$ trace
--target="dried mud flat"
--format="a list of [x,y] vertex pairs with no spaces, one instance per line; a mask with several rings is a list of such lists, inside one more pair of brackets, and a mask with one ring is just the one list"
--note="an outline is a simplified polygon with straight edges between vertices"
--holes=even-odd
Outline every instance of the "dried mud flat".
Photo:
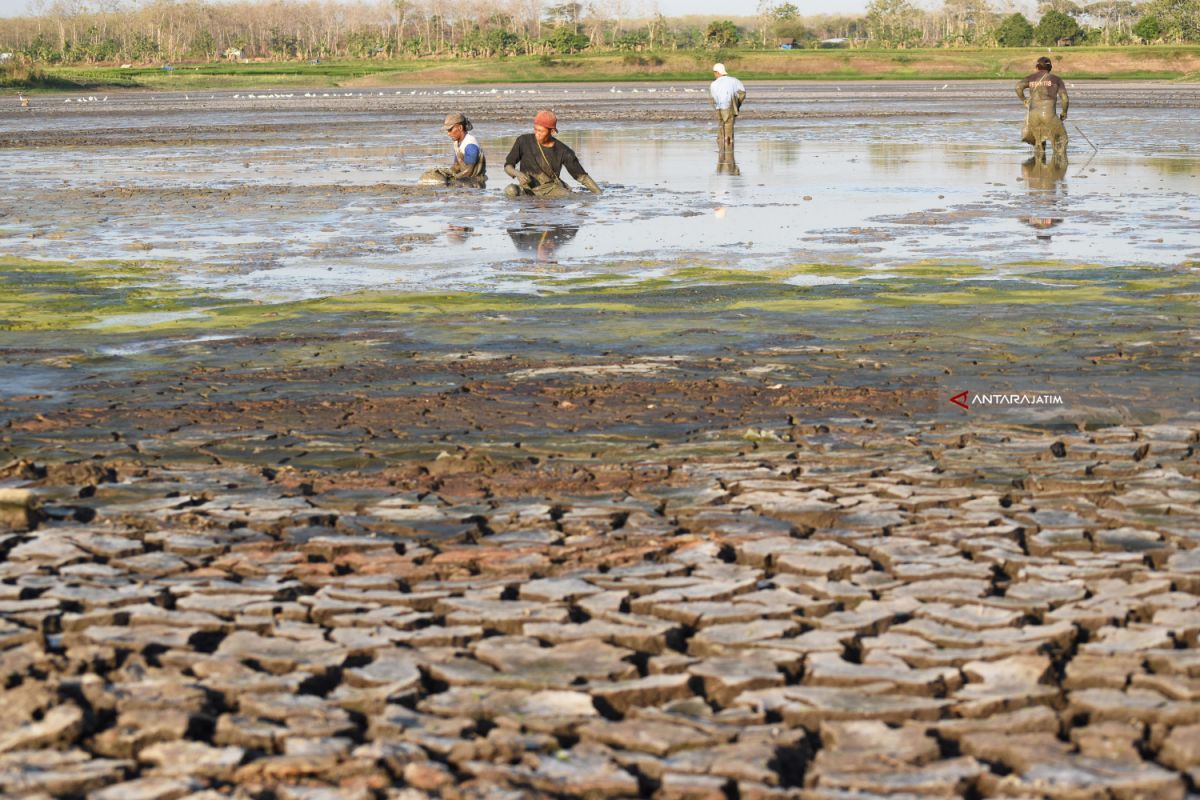
[[[1183,798],[1200,789],[1200,467],[1194,267],[1026,266],[975,291],[945,281],[961,269],[934,265],[869,282],[798,287],[749,275],[627,284],[622,276],[571,288],[570,264],[538,264],[559,282],[542,295],[402,293],[317,303],[218,305],[155,323],[150,269],[114,276],[20,262],[10,284],[40,316],[7,307],[0,427],[0,795],[18,797],[301,800],[441,797],[888,798]],[[1062,409],[959,410],[946,402],[958,388],[1054,388],[1068,399]],[[36,201],[85,209],[75,186]],[[300,198],[339,207],[322,192],[291,188]],[[78,320],[72,291],[95,304]]]

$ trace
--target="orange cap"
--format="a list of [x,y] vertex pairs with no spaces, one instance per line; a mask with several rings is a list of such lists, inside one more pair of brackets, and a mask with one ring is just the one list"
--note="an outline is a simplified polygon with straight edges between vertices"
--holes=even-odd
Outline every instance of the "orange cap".
[[548,110],[544,110],[538,112],[534,119],[534,124],[538,126],[544,127],[552,131],[557,131],[557,118],[554,112]]

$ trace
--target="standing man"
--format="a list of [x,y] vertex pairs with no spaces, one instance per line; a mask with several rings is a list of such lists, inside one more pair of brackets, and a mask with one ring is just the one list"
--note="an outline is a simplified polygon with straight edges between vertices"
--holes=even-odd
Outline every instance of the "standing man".
[[[1016,93],[1028,110],[1021,140],[1034,146],[1035,157],[1044,157],[1046,140],[1051,140],[1055,156],[1065,155],[1068,141],[1068,137],[1063,123],[1067,117],[1069,99],[1064,82],[1057,76],[1051,74],[1052,64],[1048,57],[1042,56],[1036,61],[1036,72],[1017,82]],[[1056,116],[1056,106],[1059,96],[1062,100],[1062,113]],[[1030,90],[1028,99],[1025,94],[1026,89]]]
[[432,169],[422,175],[419,182],[424,184],[473,188],[483,188],[486,184],[486,159],[475,137],[470,132],[474,125],[461,113],[451,113],[444,118],[443,128],[454,143],[454,162],[450,167]]
[[710,86],[710,93],[717,117],[718,129],[718,141],[720,149],[732,148],[734,140],[734,123],[746,96],[746,90],[741,81],[727,74],[724,63],[715,63],[712,68],[714,79]]
[[548,198],[566,197],[570,192],[559,176],[563,166],[573,178],[593,193],[600,194],[602,190],[581,166],[573,150],[553,136],[557,129],[557,117],[552,111],[544,110],[538,112],[534,119],[533,133],[519,135],[505,161],[505,172],[518,182],[505,187],[505,194],[510,197],[533,196]]

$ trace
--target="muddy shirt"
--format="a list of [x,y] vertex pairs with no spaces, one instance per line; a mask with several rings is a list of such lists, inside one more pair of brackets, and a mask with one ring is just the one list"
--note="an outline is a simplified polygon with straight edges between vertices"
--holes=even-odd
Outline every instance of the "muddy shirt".
[[535,175],[546,175],[558,181],[561,170],[564,166],[570,175],[577,180],[586,175],[573,150],[557,139],[553,139],[554,147],[539,146],[534,134],[528,133],[518,137],[505,161],[506,166],[517,166],[520,171]]
[[468,132],[462,140],[454,144],[455,156],[455,161],[452,168],[454,175],[459,178],[476,178],[486,176],[486,160],[476,138]]
[[1060,92],[1066,95],[1065,84],[1059,77],[1048,72],[1038,71],[1026,77],[1017,83],[1017,92],[1023,99],[1025,88],[1030,89],[1030,103],[1048,103],[1052,106],[1056,101]]

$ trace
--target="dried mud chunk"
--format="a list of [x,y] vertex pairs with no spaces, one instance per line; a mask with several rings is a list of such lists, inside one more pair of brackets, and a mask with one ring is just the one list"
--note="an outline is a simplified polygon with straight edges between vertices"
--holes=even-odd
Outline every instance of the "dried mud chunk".
[[465,598],[448,598],[437,603],[436,612],[444,616],[447,626],[479,626],[487,630],[494,630],[511,635],[520,635],[527,623],[565,623],[569,621],[569,611],[564,607],[547,606],[539,602],[484,600]]
[[688,674],[659,674],[637,679],[613,683],[599,684],[590,690],[593,697],[603,701],[616,711],[623,714],[633,708],[640,707],[655,706],[692,696]]
[[184,778],[148,777],[112,785],[88,794],[87,800],[179,800],[202,790],[205,785],[199,780]]
[[677,723],[642,719],[618,722],[600,721],[585,724],[578,729],[578,734],[583,740],[592,741],[626,750],[644,752],[659,756],[665,756],[680,750],[704,746],[713,743],[711,735],[695,728]]
[[1200,766],[1200,724],[1175,727],[1166,738],[1159,752],[1159,759],[1162,763],[1180,770],[1192,769]]
[[1071,741],[1075,743],[1081,755],[1093,758],[1137,763],[1142,760],[1137,744],[1143,738],[1144,728],[1141,724],[1129,724],[1118,722],[1106,722],[1072,729],[1070,733]]
[[615,647],[596,640],[585,640],[541,648],[534,639],[513,637],[496,637],[481,641],[474,648],[474,657],[499,671],[532,687],[565,688],[583,680],[625,680],[637,677],[637,668],[626,659],[633,655],[632,651]]
[[118,717],[114,726],[99,733],[91,740],[90,747],[96,752],[110,757],[135,758],[143,748],[155,743],[177,741],[185,738],[191,725],[192,716],[187,711],[166,708],[124,710]]
[[1165,800],[1183,800],[1185,789],[1181,776],[1152,764],[1104,760],[1075,755],[1067,755],[1060,758],[1050,758],[1032,766],[1021,773],[988,780],[985,792],[992,795],[1013,797],[1036,796],[1051,798],[1112,797],[1121,800],[1135,800],[1139,798],[1161,798]]
[[263,636],[247,631],[238,631],[225,638],[217,649],[217,655],[239,659],[244,662],[256,664],[268,672],[281,675],[294,671],[321,672],[344,663],[348,652],[339,645],[317,639],[295,640],[278,636]]
[[902,793],[919,795],[949,797],[961,797],[967,794],[987,768],[973,758],[964,757],[917,766],[895,764],[887,765],[876,761],[883,769],[879,771],[870,771],[869,764],[860,765],[868,769],[858,769],[845,772],[820,772],[805,778],[806,782],[817,788],[892,795]]
[[962,753],[990,762],[1003,765],[1010,770],[1022,772],[1049,759],[1066,757],[1071,751],[1071,747],[1052,734],[1043,732],[1012,734],[994,730],[964,734],[958,741]]
[[660,778],[658,791],[654,795],[655,800],[725,800],[731,783],[729,779],[717,776],[683,774],[679,773],[667,773]]
[[968,717],[983,717],[999,712],[1015,711],[1028,705],[1053,703],[1060,693],[1057,687],[1046,683],[1051,676],[1051,662],[1044,656],[1031,655],[1014,657],[995,661],[975,661],[965,664],[962,669],[970,682],[954,693],[954,710],[958,715]]
[[786,620],[758,620],[757,622],[716,625],[704,629],[689,640],[688,652],[695,656],[719,655],[760,642],[778,639],[798,633],[801,627],[796,623]]
[[607,749],[593,745],[581,744],[568,751],[559,751],[555,754],[532,756],[530,767],[521,773],[535,789],[555,795],[591,798],[622,797],[637,796],[639,787],[637,779],[617,765]]
[[728,707],[741,694],[746,691],[781,686],[785,684],[785,677],[774,665],[757,658],[731,656],[712,658],[687,666],[687,673],[701,680],[705,697],[723,707]]
[[133,762],[121,760],[97,759],[82,750],[72,750],[64,752],[49,750],[27,750],[0,754],[0,792],[7,796],[18,797],[40,793],[56,796],[69,796],[83,794],[123,780],[136,766]]
[[85,722],[82,710],[74,704],[63,704],[50,709],[41,720],[23,723],[0,735],[0,753],[16,750],[50,747],[61,747],[73,743],[83,731]]
[[216,748],[201,742],[186,741],[151,744],[139,753],[139,761],[153,765],[157,774],[169,776],[188,776],[230,780],[245,756],[245,751],[239,747],[222,747]]
[[736,699],[734,706],[780,715],[786,723],[814,729],[824,720],[875,720],[891,723],[903,723],[912,720],[931,720],[939,718],[951,701],[930,698],[879,694],[891,688],[886,683],[848,689],[824,687],[786,687],[745,692]]
[[856,664],[843,660],[839,655],[832,653],[814,653],[808,658],[803,681],[805,685],[842,687],[886,683],[892,685],[897,693],[932,696],[944,694],[957,688],[961,683],[962,679],[958,670],[953,668],[914,670],[902,664],[898,667],[869,664]]

